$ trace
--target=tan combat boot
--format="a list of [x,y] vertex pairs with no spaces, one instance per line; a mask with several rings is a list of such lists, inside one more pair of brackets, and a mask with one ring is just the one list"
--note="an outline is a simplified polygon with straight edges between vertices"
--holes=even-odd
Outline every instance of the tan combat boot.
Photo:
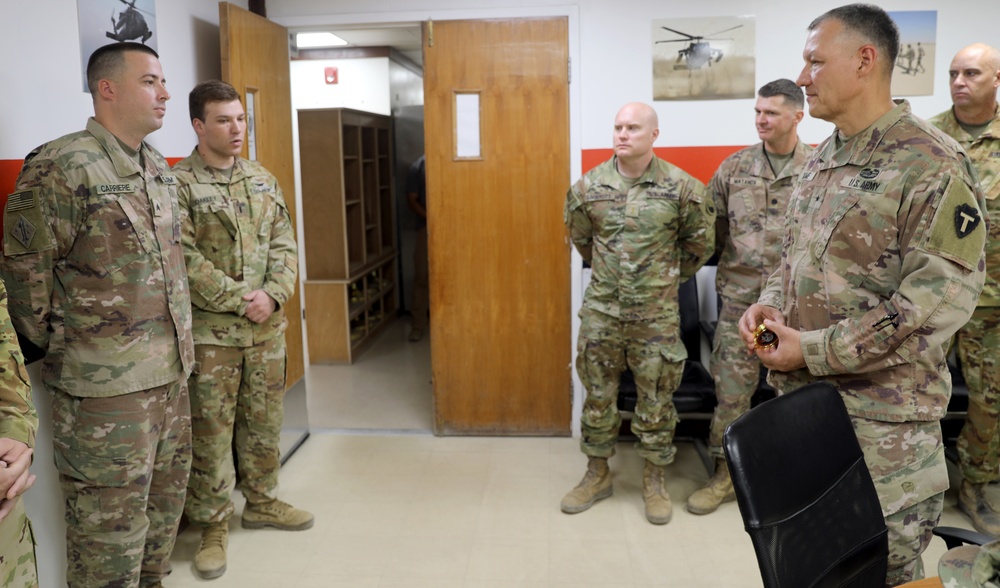
[[561,511],[570,515],[588,510],[597,501],[611,496],[613,492],[612,482],[607,458],[592,457],[588,458],[588,469],[581,482],[562,499],[561,506]]
[[645,503],[645,512],[647,520],[652,524],[661,525],[668,523],[671,519],[672,513],[672,504],[665,483],[665,466],[658,466],[647,461],[645,465],[643,480],[643,495]]
[[201,544],[195,556],[194,563],[196,572],[202,579],[211,579],[219,577],[226,571],[226,550],[228,543],[228,522],[220,522],[203,527],[202,532]]
[[314,518],[312,514],[306,511],[295,508],[290,505],[279,500],[274,500],[268,503],[256,504],[247,503],[242,513],[242,527],[248,529],[257,529],[269,527],[281,530],[296,531],[308,529],[314,525]]
[[989,503],[985,495],[986,484],[973,484],[964,478],[960,486],[958,502],[959,509],[969,517],[974,528],[978,531],[994,537],[1000,537],[1000,516]]
[[735,500],[735,494],[731,477],[725,460],[716,458],[715,473],[705,486],[691,494],[687,501],[686,507],[689,512],[700,515],[712,513],[723,503]]

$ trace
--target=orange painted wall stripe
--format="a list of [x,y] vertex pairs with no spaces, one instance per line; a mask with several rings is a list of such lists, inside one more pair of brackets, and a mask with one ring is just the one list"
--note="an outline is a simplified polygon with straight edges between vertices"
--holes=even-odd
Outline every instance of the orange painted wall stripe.
[[[739,146],[711,146],[709,147],[670,147],[654,148],[655,153],[663,159],[680,167],[706,184],[723,160],[743,147]],[[0,160],[0,207],[7,195],[14,191],[17,176],[24,160]],[[587,149],[582,151],[582,169],[585,173],[613,156],[613,149]],[[182,159],[181,157],[166,158],[171,166]]]
[[[6,196],[14,191],[17,177],[23,164],[23,160],[8,160],[0,159],[0,197],[5,202]],[[183,158],[181,157],[176,157],[172,158],[167,158],[168,164],[172,166]]]
[[[709,147],[673,147],[653,148],[657,156],[679,167],[701,181],[707,184],[719,166],[728,156],[746,146],[711,146]],[[584,174],[613,156],[613,149],[588,149],[582,151],[582,169]]]

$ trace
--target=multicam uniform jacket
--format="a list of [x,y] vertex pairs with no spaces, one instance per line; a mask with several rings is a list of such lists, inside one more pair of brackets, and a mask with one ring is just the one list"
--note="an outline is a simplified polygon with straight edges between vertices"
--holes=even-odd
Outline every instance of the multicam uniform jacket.
[[[257,163],[237,158],[231,174],[211,168],[195,149],[189,157],[176,164],[173,169],[180,185],[179,196],[183,217],[182,239],[191,288],[195,343],[235,347],[247,347],[283,334],[288,322],[281,309],[294,291],[297,268],[297,244],[289,214],[276,178]],[[278,303],[278,310],[263,324],[254,323],[244,316],[247,303],[241,297],[255,289],[263,289]]]
[[978,307],[1000,307],[1000,107],[990,124],[980,136],[974,139],[959,125],[951,108],[927,121],[957,141],[965,149],[975,166],[979,179],[981,189],[986,200],[987,211],[990,221],[990,233],[986,246],[986,264],[987,272],[986,281],[979,298]]
[[67,135],[39,147],[27,156],[14,193],[9,197],[4,218],[4,251],[0,263],[0,274],[8,287],[10,315],[15,329],[32,344],[47,352],[43,365],[44,383],[72,395],[83,397],[108,397],[158,387],[187,377],[193,366],[190,302],[180,238],[180,223],[175,180],[162,156],[143,142],[137,157],[130,156],[112,134],[91,117],[85,131]]
[[681,282],[694,275],[712,254],[714,247],[715,207],[701,183],[680,169],[654,156],[647,170],[630,190],[618,173],[614,157],[586,174],[569,190],[565,207],[565,219],[573,243],[592,267],[592,277],[584,298],[583,306],[626,321],[678,317],[678,287]]
[[840,389],[850,414],[871,420],[894,422],[938,420],[944,415],[952,387],[944,357],[952,336],[970,317],[984,281],[987,222],[983,215],[985,204],[968,157],[954,141],[911,114],[909,104],[903,101],[865,130],[850,138],[838,149],[833,136],[822,143],[806,164],[790,203],[781,266],[770,278],[758,302],[781,309],[787,325],[801,330],[801,346],[808,368],[786,373],[771,371],[769,378],[779,390],[788,391],[817,378],[828,379]]
[[814,149],[799,140],[788,163],[776,176],[767,160],[762,143],[741,150],[724,160],[709,183],[709,190],[713,195],[717,211],[716,230],[716,251],[720,254],[716,278],[717,291],[725,298],[748,305],[756,302],[764,284],[781,259],[781,237],[784,233],[787,205],[800,169]]

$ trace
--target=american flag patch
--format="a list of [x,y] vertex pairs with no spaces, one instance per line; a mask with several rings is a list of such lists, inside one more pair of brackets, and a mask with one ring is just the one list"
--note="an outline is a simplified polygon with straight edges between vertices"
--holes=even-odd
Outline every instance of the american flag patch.
[[8,197],[6,209],[8,211],[15,211],[29,209],[35,206],[35,190],[26,190],[12,194]]

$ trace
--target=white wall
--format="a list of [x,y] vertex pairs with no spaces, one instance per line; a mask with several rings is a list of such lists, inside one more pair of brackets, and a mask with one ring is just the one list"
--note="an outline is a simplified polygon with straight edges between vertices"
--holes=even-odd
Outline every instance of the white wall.
[[[0,0],[0,54],[4,62],[0,70],[0,159],[21,159],[34,147],[64,134],[84,129],[87,117],[93,114],[91,96],[81,90],[81,60],[78,26],[77,0]],[[186,156],[196,143],[187,112],[187,93],[201,80],[220,77],[220,58],[217,2],[203,0],[158,0],[156,4],[158,49],[171,96],[163,128],[149,136],[149,142],[168,157]],[[246,9],[247,0],[236,0],[231,3]]]
[[[611,121],[620,105],[631,100],[652,101],[651,21],[655,19],[711,16],[754,15],[756,19],[757,85],[781,77],[796,78],[802,66],[801,53],[807,24],[822,12],[846,2],[824,0],[808,3],[786,0],[715,0],[708,2],[645,0],[584,0],[568,4],[534,0],[421,0],[366,0],[360,13],[358,3],[344,0],[282,0],[267,7],[271,19],[288,26],[320,26],[327,23],[347,24],[415,22],[430,19],[436,20],[565,14],[578,14],[579,37],[571,41],[570,52],[574,65],[574,97],[579,97],[580,117],[571,120],[572,131],[580,134],[583,149],[609,147]],[[973,0],[947,3],[931,0],[882,0],[875,3],[889,10],[938,10],[938,29],[935,96],[911,99],[915,113],[928,117],[951,106],[946,84],[946,68],[956,50],[977,40],[1000,46],[996,25],[1000,20],[1000,4],[994,0]],[[740,145],[757,142],[751,117],[752,99],[694,102],[655,102],[662,128],[659,146]],[[808,117],[800,127],[804,139],[815,144],[829,134],[831,126]]]

